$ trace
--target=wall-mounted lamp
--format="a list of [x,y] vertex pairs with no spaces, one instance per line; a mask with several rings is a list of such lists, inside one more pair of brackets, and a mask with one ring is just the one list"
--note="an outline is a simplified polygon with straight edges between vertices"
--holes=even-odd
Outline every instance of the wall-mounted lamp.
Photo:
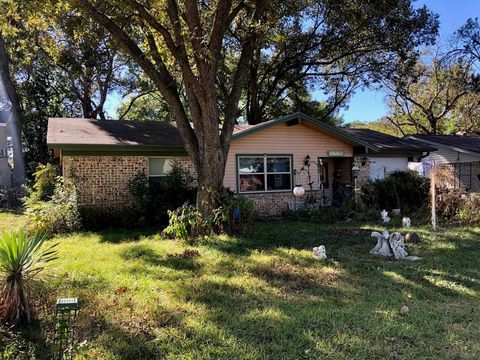
[[354,165],[351,170],[352,170],[352,176],[354,179],[358,178],[360,170],[360,168],[356,165]]
[[304,160],[304,165],[307,166],[310,164],[310,159],[311,159],[309,155],[310,154],[307,154]]

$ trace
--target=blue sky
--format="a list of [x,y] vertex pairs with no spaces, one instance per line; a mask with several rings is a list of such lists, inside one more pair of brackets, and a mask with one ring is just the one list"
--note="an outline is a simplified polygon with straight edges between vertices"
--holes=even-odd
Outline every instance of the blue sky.
[[[416,6],[421,6],[425,5],[440,16],[440,35],[439,42],[443,43],[460,27],[471,17],[480,17],[480,0],[417,0]],[[379,90],[368,89],[357,91],[350,101],[347,108],[341,110],[340,114],[346,122],[358,120],[363,121],[372,121],[378,119],[387,114],[387,107],[384,101],[384,93]],[[106,109],[110,116],[116,118],[116,109],[122,98],[116,94],[111,94],[107,100]]]
[[[415,5],[420,6],[426,5],[431,10],[440,15],[440,38],[438,42],[443,43],[460,27],[465,23],[468,18],[480,17],[480,0],[418,0]],[[341,111],[340,114],[346,122],[358,120],[363,121],[371,121],[379,119],[387,113],[387,107],[384,101],[384,95],[382,91],[368,90],[363,91],[358,91],[352,98],[347,109]]]

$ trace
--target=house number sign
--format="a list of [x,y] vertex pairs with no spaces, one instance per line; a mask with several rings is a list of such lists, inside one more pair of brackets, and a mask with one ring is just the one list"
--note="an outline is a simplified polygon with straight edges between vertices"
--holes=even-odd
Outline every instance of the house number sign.
[[340,150],[329,150],[328,153],[329,156],[334,157],[339,157],[344,156],[344,151]]

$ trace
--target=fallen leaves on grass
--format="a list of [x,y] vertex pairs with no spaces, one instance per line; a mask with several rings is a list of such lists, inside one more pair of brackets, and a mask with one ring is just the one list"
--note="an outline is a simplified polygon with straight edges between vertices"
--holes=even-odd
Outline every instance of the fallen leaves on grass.
[[192,259],[200,256],[200,255],[199,251],[192,249],[185,249],[182,253],[168,254],[168,257],[171,258],[179,259],[183,260],[188,259]]

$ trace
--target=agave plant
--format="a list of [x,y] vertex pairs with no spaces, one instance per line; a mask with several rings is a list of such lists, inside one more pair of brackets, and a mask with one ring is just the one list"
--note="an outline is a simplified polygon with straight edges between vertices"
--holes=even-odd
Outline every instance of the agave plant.
[[32,280],[44,269],[45,264],[57,258],[57,251],[55,248],[59,243],[43,248],[42,247],[46,239],[44,235],[39,233],[31,234],[24,230],[18,230],[20,231],[4,232],[0,235],[0,272],[4,278],[0,286],[0,319],[8,323],[14,324],[23,321],[31,322],[34,312],[33,304],[30,298],[31,293],[30,284]]

